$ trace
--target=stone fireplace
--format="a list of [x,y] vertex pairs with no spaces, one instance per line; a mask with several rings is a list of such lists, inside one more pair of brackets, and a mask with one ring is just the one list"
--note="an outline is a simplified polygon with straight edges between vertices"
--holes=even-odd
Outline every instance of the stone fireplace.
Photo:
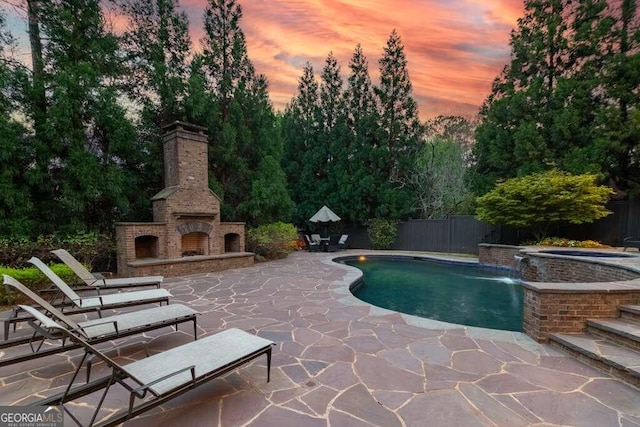
[[173,276],[214,271],[253,265],[253,254],[244,252],[244,223],[228,223],[220,221],[220,198],[210,190],[208,183],[208,146],[206,128],[181,122],[175,122],[163,129],[165,188],[152,198],[154,223],[116,223],[119,275],[128,276],[156,275]]

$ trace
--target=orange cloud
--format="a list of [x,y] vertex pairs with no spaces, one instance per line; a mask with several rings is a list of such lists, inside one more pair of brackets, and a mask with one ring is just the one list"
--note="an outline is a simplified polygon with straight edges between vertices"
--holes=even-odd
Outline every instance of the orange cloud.
[[258,72],[264,73],[269,78],[272,100],[276,108],[282,108],[296,93],[298,79],[306,62],[310,62],[318,74],[321,70],[327,55],[331,50],[339,60],[345,80],[348,75],[348,63],[356,45],[360,43],[369,61],[370,73],[375,83],[378,78],[378,61],[391,31],[396,28],[404,45],[414,92],[423,119],[439,114],[456,114],[473,115],[489,93],[491,84],[508,60],[509,52],[509,35],[523,9],[521,0],[466,0],[458,1],[376,0],[368,1],[346,0],[312,0],[308,1],[278,0],[269,1],[245,0],[242,4],[244,17],[241,25],[247,37],[249,54]]

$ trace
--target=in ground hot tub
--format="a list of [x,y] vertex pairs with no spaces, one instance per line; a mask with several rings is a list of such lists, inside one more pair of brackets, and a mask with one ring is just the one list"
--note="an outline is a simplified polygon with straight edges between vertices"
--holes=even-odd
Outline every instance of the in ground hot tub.
[[619,252],[607,252],[589,251],[585,251],[566,249],[554,249],[552,250],[543,250],[537,251],[538,253],[558,255],[580,257],[586,257],[609,258],[633,258],[637,257],[637,255],[621,253]]

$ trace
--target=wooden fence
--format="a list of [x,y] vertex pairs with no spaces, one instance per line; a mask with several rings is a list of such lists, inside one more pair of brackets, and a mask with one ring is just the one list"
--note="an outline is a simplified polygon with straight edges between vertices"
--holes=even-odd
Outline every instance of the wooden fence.
[[[453,216],[442,220],[410,220],[399,225],[398,234],[393,249],[400,250],[425,251],[457,253],[478,253],[478,243],[511,244],[516,245],[528,240],[532,240],[532,236],[522,231],[503,226],[494,226],[478,220],[472,216]],[[614,213],[591,224],[557,226],[548,231],[550,236],[581,240],[591,239],[613,246],[621,246],[625,236],[640,236],[640,199],[630,201],[613,201],[606,206]],[[351,227],[345,232],[350,235],[349,244],[352,248],[370,248],[366,227]]]

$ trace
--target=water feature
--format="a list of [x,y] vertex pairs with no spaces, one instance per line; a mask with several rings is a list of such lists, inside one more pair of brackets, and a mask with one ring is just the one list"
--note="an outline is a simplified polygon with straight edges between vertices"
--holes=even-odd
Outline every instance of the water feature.
[[346,264],[359,268],[363,273],[363,281],[352,288],[352,292],[357,298],[377,306],[400,312],[436,320],[472,326],[517,331],[522,329],[523,290],[519,281],[509,277],[507,270],[488,269],[467,263],[443,262],[425,258],[413,259],[390,257],[376,257],[363,260],[353,258],[343,260]]
[[509,272],[509,278],[515,280],[519,280],[521,279],[521,275],[522,265],[523,261],[526,257],[518,255],[514,255],[514,258],[511,265]]

